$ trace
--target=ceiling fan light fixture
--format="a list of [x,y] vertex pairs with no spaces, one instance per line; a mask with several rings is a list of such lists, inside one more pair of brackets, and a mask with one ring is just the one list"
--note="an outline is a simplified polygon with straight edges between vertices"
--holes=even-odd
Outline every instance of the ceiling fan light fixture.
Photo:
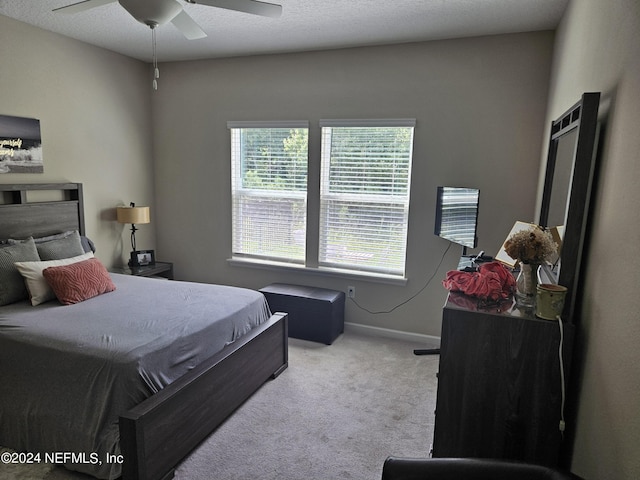
[[121,6],[135,18],[139,22],[149,26],[153,25],[163,25],[169,22],[182,11],[181,5],[175,0],[155,0],[151,2],[148,0],[118,0]]
[[[201,39],[207,36],[205,32],[189,14],[185,11],[177,0],[82,0],[75,3],[54,9],[53,11],[65,14],[77,13],[108,4],[118,2],[134,19],[150,28],[152,32],[153,62],[153,89],[157,91],[158,85],[159,71],[157,61],[155,28],[170,22],[189,40]],[[259,0],[183,0],[190,4],[198,4],[273,18],[278,17],[282,14],[282,6]]]

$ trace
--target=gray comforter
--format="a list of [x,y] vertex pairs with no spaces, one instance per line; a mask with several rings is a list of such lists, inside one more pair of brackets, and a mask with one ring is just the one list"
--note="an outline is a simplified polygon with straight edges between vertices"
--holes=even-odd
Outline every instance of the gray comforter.
[[119,455],[118,415],[136,405],[270,317],[269,310],[263,295],[252,290],[224,286],[160,280],[112,274],[117,290],[71,306],[62,306],[56,300],[34,307],[26,302],[0,307],[0,445],[28,452],[68,452],[80,455],[65,464],[68,468],[89,473],[100,478],[116,478],[122,470],[117,462],[107,463],[107,454]]

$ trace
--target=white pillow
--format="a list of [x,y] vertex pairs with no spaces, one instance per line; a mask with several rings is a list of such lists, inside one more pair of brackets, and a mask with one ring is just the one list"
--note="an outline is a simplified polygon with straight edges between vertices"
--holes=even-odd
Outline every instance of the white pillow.
[[95,257],[91,251],[82,255],[57,260],[17,262],[13,263],[24,279],[33,306],[35,306],[55,298],[55,294],[48,284],[42,273],[44,269],[50,267],[67,265],[89,259]]

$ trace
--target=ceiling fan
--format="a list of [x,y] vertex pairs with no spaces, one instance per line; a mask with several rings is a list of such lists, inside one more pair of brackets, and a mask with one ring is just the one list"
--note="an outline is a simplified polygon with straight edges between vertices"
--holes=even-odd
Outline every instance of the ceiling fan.
[[[207,37],[206,34],[195,21],[182,7],[181,3],[176,0],[85,0],[77,3],[54,9],[54,12],[73,14],[104,5],[117,2],[138,21],[152,28],[171,22],[189,40]],[[188,3],[204,5],[269,17],[279,17],[282,12],[282,6],[275,4],[254,0],[184,0]]]

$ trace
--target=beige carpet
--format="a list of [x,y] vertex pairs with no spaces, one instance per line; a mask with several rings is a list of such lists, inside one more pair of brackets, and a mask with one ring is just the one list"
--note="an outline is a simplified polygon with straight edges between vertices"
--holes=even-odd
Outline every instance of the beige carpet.
[[[289,368],[276,379],[267,383],[177,468],[175,478],[179,480],[279,480],[380,479],[383,461],[388,456],[428,456],[433,436],[438,356],[415,356],[412,349],[423,346],[404,341],[357,335],[346,333],[330,346],[290,338]],[[50,465],[18,466],[0,464],[0,478],[4,480],[74,480],[91,478]]]

